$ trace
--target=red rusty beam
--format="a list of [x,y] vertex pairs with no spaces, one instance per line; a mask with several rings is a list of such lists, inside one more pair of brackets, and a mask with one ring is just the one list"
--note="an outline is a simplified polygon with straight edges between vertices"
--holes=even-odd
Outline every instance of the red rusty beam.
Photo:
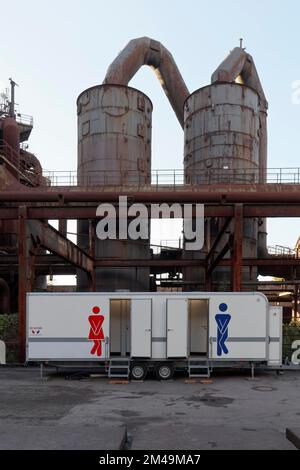
[[[39,207],[34,207],[27,205],[27,209],[28,219],[36,220],[47,219],[47,220],[62,219],[74,220],[85,219],[92,219],[96,218],[96,213],[97,203],[93,206],[62,206],[53,206],[52,202],[49,206]],[[249,204],[244,206],[244,218],[265,217],[275,218],[279,217],[283,218],[288,217],[300,217],[300,204],[289,204],[287,207],[286,203],[276,204],[255,203],[252,205]],[[205,205],[205,217],[232,217],[234,210],[232,204],[221,204],[217,205]],[[0,207],[0,219],[11,220],[18,220],[18,206],[14,207]]]
[[172,185],[161,188],[148,186],[147,190],[138,190],[134,187],[123,188],[125,187],[104,188],[100,186],[98,189],[88,190],[82,186],[81,190],[77,187],[62,187],[58,189],[53,187],[46,187],[42,190],[38,189],[30,189],[22,191],[5,191],[0,193],[0,202],[94,202],[98,203],[107,202],[114,202],[118,201],[119,196],[128,196],[132,201],[148,203],[155,202],[200,203],[266,203],[274,204],[281,203],[300,203],[300,184],[268,184],[262,184],[244,185],[234,184],[193,187],[188,186],[184,187],[180,186],[178,190]]
[[[179,259],[175,260],[167,259],[129,259],[125,260],[107,258],[105,259],[96,259],[94,262],[95,267],[152,267],[169,267],[176,266],[174,267],[197,266],[204,266],[205,262],[204,260],[185,260]],[[242,259],[243,266],[289,266],[300,266],[300,258],[276,258],[265,258],[263,259],[247,258]],[[52,255],[46,255],[44,256],[38,256],[37,266],[68,265],[68,262],[59,261],[59,258],[53,256],[49,261],[45,258]],[[220,261],[218,265],[225,267],[231,266],[232,260],[229,258]],[[295,284],[292,280],[288,283]],[[0,258],[0,266],[1,264],[2,256]]]
[[29,238],[27,232],[27,220],[26,207],[20,207],[19,212],[19,231],[18,254],[18,290],[19,334],[19,359],[20,363],[25,363],[26,334],[26,293],[30,291],[31,284],[30,280],[29,245]]
[[[95,267],[105,267],[109,268],[114,267],[175,267],[202,266],[205,266],[205,260],[174,259],[129,259],[125,260],[107,258],[103,259],[95,259],[94,264]],[[296,267],[300,266],[300,258],[286,258],[274,256],[273,257],[260,259],[250,258],[242,258],[242,266],[267,266],[274,267],[279,266]],[[71,269],[69,261],[65,261],[58,256],[52,255],[37,255],[35,264],[36,268],[41,269],[49,266],[49,268],[62,267],[70,268]],[[6,270],[18,268],[18,259],[16,255],[0,255],[0,270],[5,268]],[[228,259],[223,259],[218,262],[218,266],[229,267],[232,265],[232,261],[229,257]],[[287,281],[288,284],[295,284],[295,281]],[[273,284],[275,283],[270,281],[266,284]]]
[[67,235],[67,219],[61,218],[59,218],[58,225],[58,230],[62,236],[63,235],[65,238]]
[[[99,204],[95,204],[92,206],[76,206],[72,205],[58,206],[52,204],[54,203],[49,203],[49,206],[45,206],[46,202],[43,207],[34,207],[26,204],[27,208],[28,219],[36,220],[36,219],[40,220],[44,219],[46,220],[65,219],[69,220],[88,219],[96,219],[96,210]],[[229,217],[233,216],[233,206],[227,205],[222,206],[218,205],[213,206],[207,205],[205,208],[205,217]],[[13,220],[18,218],[18,206],[14,207],[4,207],[0,208],[0,219],[11,219]],[[118,209],[116,206],[116,213],[118,216]],[[128,220],[135,217],[128,216]],[[300,205],[299,207],[299,215],[300,213]]]
[[140,260],[128,259],[99,259],[94,261],[95,268],[100,267],[105,267],[109,268],[114,267],[122,268],[133,267],[172,267],[179,268],[187,266],[205,266],[205,260],[186,260],[178,259],[180,260],[164,259],[144,259]]
[[[50,266],[35,264],[35,271],[36,275],[41,276],[46,276],[51,274],[54,275],[76,275],[77,268],[71,265],[63,264],[58,264]],[[15,272],[18,272],[18,264],[12,265],[0,265],[0,276],[8,275]]]
[[[249,258],[245,259],[245,257],[242,261],[244,266],[268,266],[272,267],[281,266],[300,266],[300,258],[278,258],[275,256],[271,256],[273,257],[261,259]],[[220,265],[225,266],[229,266],[231,262],[230,260],[222,260],[220,264]],[[291,284],[293,284],[293,281],[291,281]]]
[[284,202],[282,203],[278,203],[273,205],[261,204],[261,203],[250,205],[244,205],[244,217],[266,217],[273,218],[300,217],[300,204],[293,204],[285,205],[288,203]]
[[92,275],[94,270],[93,263],[93,259],[85,253],[85,252],[72,242],[61,234],[55,229],[48,224],[37,221],[32,221],[28,220],[28,229],[35,242],[39,245],[53,253],[63,258],[70,263]]
[[[117,259],[103,259],[101,260],[97,259],[93,262],[95,267],[136,267],[174,267],[205,266],[205,260],[188,260],[179,259],[175,260],[165,259],[152,259],[148,260],[132,259],[123,260]],[[279,258],[276,257],[272,258],[259,259],[251,258],[245,258],[241,261],[243,266],[268,266],[272,267],[281,266],[300,266],[300,258],[288,259],[290,258]],[[232,266],[232,259],[228,258],[229,259],[223,259],[218,262],[218,266],[227,267]]]
[[229,225],[231,221],[231,217],[227,218],[224,224],[218,234],[212,246],[211,247],[209,252],[206,257],[206,263],[213,254],[222,237]]
[[210,276],[215,268],[220,264],[226,254],[230,249],[230,242],[227,242],[218,254],[216,258],[207,266],[207,274]]

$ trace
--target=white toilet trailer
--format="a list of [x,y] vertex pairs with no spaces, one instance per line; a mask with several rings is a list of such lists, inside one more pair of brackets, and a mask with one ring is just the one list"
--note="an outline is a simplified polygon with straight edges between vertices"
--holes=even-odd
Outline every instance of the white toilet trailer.
[[282,350],[282,313],[280,307],[270,307],[266,297],[260,293],[185,293],[117,293],[28,293],[27,298],[27,361],[50,363],[86,362],[105,366],[110,375],[127,376],[131,372],[132,378],[142,379],[149,369],[154,369],[160,379],[170,378],[176,368],[186,369],[190,376],[207,376],[213,367],[222,367],[260,363],[276,367],[281,365]]

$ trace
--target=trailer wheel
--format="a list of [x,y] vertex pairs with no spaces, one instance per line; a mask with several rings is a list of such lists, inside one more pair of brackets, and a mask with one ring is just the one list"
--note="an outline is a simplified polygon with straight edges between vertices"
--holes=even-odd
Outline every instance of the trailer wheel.
[[142,380],[146,377],[147,373],[147,368],[146,364],[142,363],[134,363],[131,368],[130,375],[131,379],[134,380]]
[[174,372],[174,368],[172,364],[166,363],[162,363],[158,365],[156,369],[156,376],[158,380],[168,380],[172,379]]

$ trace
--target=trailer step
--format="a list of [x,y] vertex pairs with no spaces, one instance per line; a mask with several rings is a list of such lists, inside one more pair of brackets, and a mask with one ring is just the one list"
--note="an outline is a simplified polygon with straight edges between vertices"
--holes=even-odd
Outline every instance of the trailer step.
[[188,364],[188,370],[189,378],[208,378],[210,377],[211,369],[209,363],[206,359],[196,358],[192,358],[194,359],[189,359]]
[[117,358],[119,359],[112,359],[109,361],[108,372],[108,377],[111,378],[124,378],[128,379],[129,378],[130,368],[130,360],[126,358],[125,359],[121,358]]

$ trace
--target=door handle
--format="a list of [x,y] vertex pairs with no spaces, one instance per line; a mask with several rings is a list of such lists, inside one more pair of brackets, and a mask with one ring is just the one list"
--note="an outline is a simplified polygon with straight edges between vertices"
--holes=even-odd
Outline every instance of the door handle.
[[152,330],[150,329],[145,329],[145,331],[150,332]]
[[173,331],[173,329],[168,328],[168,331]]

